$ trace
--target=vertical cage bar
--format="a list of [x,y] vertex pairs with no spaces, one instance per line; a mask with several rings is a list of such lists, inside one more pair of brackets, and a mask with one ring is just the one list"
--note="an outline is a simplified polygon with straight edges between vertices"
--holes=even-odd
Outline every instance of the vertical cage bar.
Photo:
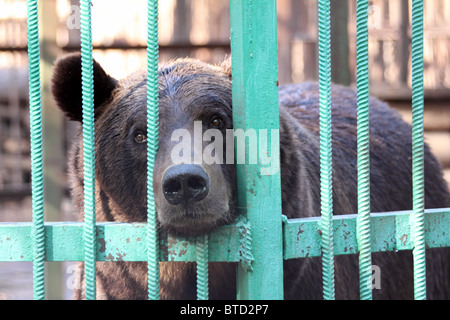
[[42,135],[41,91],[40,76],[40,63],[39,40],[38,15],[38,5],[37,0],[27,0],[27,21],[28,43],[29,83],[30,121],[31,166],[32,192],[32,213],[33,225],[32,229],[33,243],[33,293],[34,299],[39,300],[45,299],[45,246],[44,213],[43,166]]
[[208,246],[208,234],[197,238],[196,248],[197,260],[197,300],[209,300],[209,288],[208,281],[209,283],[208,264],[208,251],[209,253]]
[[414,275],[414,295],[415,299],[422,300],[426,299],[426,272],[425,249],[425,228],[424,205],[424,150],[423,119],[424,103],[423,80],[423,0],[413,0],[412,5],[412,128],[412,137],[413,141],[412,152],[413,206],[413,236],[414,246],[413,253]]
[[[237,291],[239,299],[283,299],[282,217],[281,212],[281,191],[279,167],[279,120],[277,79],[278,74],[277,55],[277,21],[275,0],[261,1],[252,1],[230,0],[231,30],[232,70],[233,128],[245,130],[251,129],[256,131],[257,141],[246,141],[244,150],[248,156],[249,143],[255,143],[259,154],[271,155],[275,170],[267,172],[267,165],[262,164],[260,156],[257,163],[236,164],[237,172],[237,206],[243,215],[247,217],[252,230],[252,247],[254,259],[251,269],[238,264]],[[269,134],[272,143],[266,145],[268,150],[261,150],[260,138]],[[236,144],[235,149],[241,147]]]
[[95,205],[95,154],[94,149],[95,145],[94,126],[94,98],[93,75],[92,38],[91,37],[91,0],[80,0],[81,49],[82,87],[82,112],[83,152],[84,180],[84,244],[85,282],[86,286],[85,291],[85,298],[93,301],[96,297],[96,248]]
[[333,235],[332,222],[333,211],[332,204],[332,154],[331,131],[331,57],[330,34],[330,4],[329,0],[319,0],[318,5],[319,41],[319,72],[320,126],[320,175],[321,197],[321,224],[322,246],[323,298],[329,300],[335,299],[334,270]]
[[160,298],[160,283],[159,260],[158,226],[155,205],[153,185],[153,170],[159,143],[159,114],[158,105],[159,101],[158,96],[159,92],[158,69],[159,50],[158,39],[158,0],[148,0],[147,43],[147,212],[147,251],[148,255],[147,259],[148,263],[148,299],[152,300],[156,300]]
[[368,56],[368,8],[369,4],[368,0],[357,0],[356,22],[357,26],[357,40],[356,44],[357,56],[357,159],[358,181],[358,206],[357,229],[357,238],[359,253],[360,296],[361,300],[372,300],[372,295],[371,280],[372,276],[371,259],[370,198],[370,193],[369,126],[369,79]]

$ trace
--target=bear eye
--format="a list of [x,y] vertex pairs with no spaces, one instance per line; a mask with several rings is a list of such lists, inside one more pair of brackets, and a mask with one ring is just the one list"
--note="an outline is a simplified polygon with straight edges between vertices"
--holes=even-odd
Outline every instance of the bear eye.
[[147,137],[143,134],[141,133],[137,133],[135,136],[135,141],[138,143],[143,143],[147,141]]
[[220,117],[216,116],[218,117],[214,117],[210,123],[213,127],[217,127],[221,126],[221,125],[223,121]]

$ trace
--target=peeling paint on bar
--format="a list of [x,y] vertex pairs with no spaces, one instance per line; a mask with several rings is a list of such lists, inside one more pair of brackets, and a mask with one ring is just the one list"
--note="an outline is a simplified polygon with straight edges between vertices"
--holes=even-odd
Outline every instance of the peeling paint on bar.
[[[374,213],[370,214],[371,222],[371,252],[377,252],[403,250],[413,250],[409,221],[412,211],[398,211],[400,212]],[[307,257],[315,257],[321,255],[321,237],[319,231],[320,217],[310,217],[312,218],[292,219],[288,220],[284,226],[284,259],[300,258]],[[426,248],[433,248],[446,247],[450,246],[450,234],[447,229],[450,224],[450,208],[444,208],[442,209],[431,209],[425,210]],[[356,254],[358,250],[356,235],[356,222],[357,214],[353,215],[336,215],[333,217],[334,243],[334,255]]]
[[[97,223],[97,236],[96,240],[97,246],[97,261],[146,261],[147,257],[146,236],[146,223],[122,223],[108,222],[106,223]],[[83,222],[57,222],[55,223],[45,223],[46,236],[45,240],[46,256],[45,261],[83,261],[84,257]],[[0,261],[32,261],[33,257],[31,233],[32,223],[0,223]],[[240,261],[241,243],[239,236],[239,225],[223,226],[209,237],[209,244],[211,248],[210,261]],[[161,234],[160,246],[161,250],[160,261],[196,261],[196,252],[195,239],[183,239]]]
[[[97,224],[97,261],[147,261],[146,242],[146,223],[128,223],[106,222]],[[371,213],[372,252],[403,250],[411,250],[413,246],[409,221],[412,210],[386,213]],[[46,261],[84,261],[83,245],[83,222],[55,222],[45,224],[45,237]],[[283,228],[284,248],[284,259],[321,256],[321,242],[319,230],[320,217],[285,220]],[[0,261],[32,261],[34,256],[31,236],[32,222],[22,223],[0,223]],[[233,225],[223,226],[209,236],[210,261],[239,262],[242,258],[242,242],[240,238],[241,221]],[[450,208],[425,210],[426,248],[450,247]],[[356,215],[334,215],[333,224],[335,246],[334,255],[357,254],[356,227]],[[196,261],[196,252],[195,239],[180,239],[164,234],[160,235],[161,261]]]

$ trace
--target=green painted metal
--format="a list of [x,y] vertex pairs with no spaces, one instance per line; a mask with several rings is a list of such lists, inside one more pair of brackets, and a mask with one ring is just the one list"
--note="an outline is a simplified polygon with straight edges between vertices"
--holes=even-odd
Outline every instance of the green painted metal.
[[357,23],[357,39],[356,43],[357,57],[357,158],[358,180],[358,206],[357,235],[359,256],[360,298],[363,300],[372,300],[372,289],[370,285],[372,277],[371,258],[370,219],[370,193],[369,126],[369,83],[368,60],[368,12],[369,4],[368,0],[358,0],[356,17]]
[[82,87],[82,107],[83,157],[84,179],[84,231],[85,269],[85,298],[93,301],[96,297],[96,252],[95,201],[95,157],[94,126],[94,95],[93,72],[92,42],[91,33],[91,0],[80,0],[81,49]]
[[240,257],[239,261],[242,268],[247,271],[253,271],[252,264],[254,260],[252,249],[252,238],[251,227],[249,223],[246,219],[241,219],[239,228],[240,250],[240,254],[239,252]]
[[330,30],[330,4],[329,0],[318,0],[318,23],[319,67],[320,131],[320,182],[321,204],[321,218],[322,252],[323,296],[325,300],[332,300],[335,298],[334,275],[333,239],[332,222],[333,211],[332,188],[332,157],[331,128],[331,53]]
[[44,263],[45,250],[44,239],[45,239],[44,216],[44,199],[43,176],[42,128],[41,103],[40,64],[39,41],[38,14],[38,5],[37,0],[27,0],[27,20],[28,42],[29,78],[30,123],[31,162],[32,186],[32,214],[33,222],[32,227],[33,243],[31,247],[33,250],[33,295],[35,300],[40,300],[45,298],[45,261]]
[[158,0],[148,0],[147,35],[147,223],[147,239],[148,255],[147,259],[148,265],[148,299],[153,300],[160,299],[160,278],[159,265],[158,226],[153,187],[153,173],[154,165],[159,144],[159,110],[158,106],[159,100],[158,96],[159,92],[158,67],[159,56],[158,33]]
[[[321,217],[282,220],[279,171],[274,174],[263,174],[264,163],[260,160],[257,164],[237,164],[238,182],[238,204],[243,217],[232,225],[223,226],[206,237],[183,239],[159,233],[152,189],[153,167],[158,145],[158,0],[148,0],[147,89],[148,159],[147,163],[148,195],[148,223],[95,223],[95,194],[93,84],[90,0],[81,0],[83,127],[85,206],[85,222],[44,223],[40,76],[39,63],[39,40],[37,0],[27,0],[27,10],[32,177],[33,221],[29,223],[0,223],[0,261],[33,261],[34,299],[45,299],[44,270],[45,261],[84,261],[86,276],[86,299],[95,299],[95,261],[148,261],[149,299],[159,299],[159,261],[186,261],[197,262],[197,299],[208,299],[208,261],[238,262],[238,299],[281,299],[283,295],[282,261],[287,259],[323,256],[324,299],[334,299],[334,255],[360,254],[360,270],[361,299],[371,299],[372,291],[363,289],[371,275],[371,252],[413,250],[415,299],[426,298],[425,266],[425,250],[429,248],[450,247],[450,208],[424,210],[423,133],[423,0],[413,0],[412,22],[413,152],[413,211],[370,213],[368,92],[367,33],[367,0],[357,0],[358,176],[358,215],[333,215],[332,200],[332,181],[330,39],[330,0],[318,0],[319,39]],[[263,1],[247,1],[231,0],[231,43],[233,62],[233,109],[234,129],[255,129],[261,138],[260,129],[274,129],[278,133],[278,115],[276,8],[275,0]],[[272,159],[279,159],[279,140],[276,146],[265,146]],[[258,138],[257,151],[262,146]],[[251,142],[246,141],[246,153]]]
[[[147,261],[146,231],[147,223],[127,223],[104,222],[97,223],[96,252],[99,261]],[[371,213],[371,252],[380,252],[410,250],[414,249],[413,229],[410,224],[413,211],[408,211],[377,213]],[[84,261],[83,222],[46,222],[45,227],[45,261]],[[321,224],[321,217],[306,218],[285,220],[283,226],[283,260],[289,259],[321,256],[321,236],[319,232]],[[242,258],[246,236],[241,230],[249,227],[243,220],[234,224],[223,226],[208,236],[208,262],[238,262],[243,263]],[[34,261],[32,232],[33,223],[28,222],[20,223],[0,223],[0,261]],[[450,247],[450,208],[425,209],[425,245],[427,249],[434,248]],[[359,253],[356,228],[358,215],[333,215],[334,255],[346,255]],[[159,241],[160,254],[159,261],[198,262],[197,238],[184,239],[162,234]]]
[[413,191],[413,209],[414,213],[412,223],[414,227],[413,239],[414,239],[413,259],[414,263],[414,297],[418,300],[426,300],[426,271],[425,246],[424,185],[424,138],[423,133],[424,129],[423,122],[424,101],[423,72],[423,0],[413,0],[412,5],[412,128],[412,149],[412,169]]
[[[278,135],[279,123],[277,75],[277,33],[276,0],[260,1],[251,1],[230,0],[231,29],[233,112],[234,129],[254,129],[258,135],[257,151],[261,154],[259,138],[263,134],[258,130],[265,129],[273,135],[276,134],[277,147],[269,147],[268,153],[274,159],[279,159],[279,139]],[[237,164],[237,204],[243,215],[247,217],[252,229],[252,250],[253,256],[252,271],[240,264],[238,268],[238,299],[281,299],[283,295],[282,248],[281,193],[279,171],[271,175],[264,175],[264,165],[259,157],[257,164]],[[249,150],[249,142],[246,141],[246,155]]]
[[[379,252],[405,250],[412,250],[414,246],[413,237],[413,231],[410,225],[410,220],[414,211],[402,211],[400,212],[372,213],[370,216],[371,252]],[[291,219],[286,221],[284,225],[284,259],[288,259],[321,256],[321,237],[319,233],[321,220],[319,216],[314,218]],[[425,228],[427,231],[425,235],[425,242],[426,248],[437,248],[450,246],[450,235],[448,231],[450,224],[450,208],[445,208],[441,209],[429,209],[425,210]],[[357,214],[353,215],[335,215],[333,218],[334,255],[358,254],[358,244],[356,228],[357,222]]]
[[[96,241],[96,255],[98,261],[147,261],[147,223],[127,223],[103,222],[96,225],[97,232]],[[45,261],[84,261],[84,234],[83,222],[47,222],[45,226]],[[22,223],[0,223],[0,261],[33,261],[33,250],[32,223],[26,222]],[[239,221],[233,225],[224,226],[208,236],[208,261],[213,262],[221,261],[236,262],[242,262],[245,238],[241,230],[249,226]],[[159,261],[166,261],[181,262],[190,261],[194,262],[198,260],[197,239],[193,238],[178,238],[162,233],[158,244],[159,250]]]
[[197,266],[197,300],[208,300],[209,296],[209,287],[208,283],[209,279],[208,268],[209,257],[208,239],[208,235],[204,235],[197,238],[196,244],[196,248],[197,260],[196,258]]

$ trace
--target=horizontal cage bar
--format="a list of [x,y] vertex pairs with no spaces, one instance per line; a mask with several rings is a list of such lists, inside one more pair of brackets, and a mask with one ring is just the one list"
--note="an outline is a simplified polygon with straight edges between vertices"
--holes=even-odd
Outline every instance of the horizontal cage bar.
[[[399,212],[371,213],[370,217],[371,233],[371,252],[378,252],[402,250],[413,250],[413,243],[410,222],[412,211],[397,211]],[[287,222],[284,227],[284,237],[285,241],[284,252],[284,259],[321,256],[321,236],[319,232],[320,226],[320,218],[312,217],[313,218],[292,219]],[[425,210],[425,228],[427,231],[425,235],[426,248],[433,248],[446,247],[450,246],[450,235],[448,231],[450,224],[450,208],[443,208],[441,209],[431,209]],[[358,253],[356,225],[357,215],[337,215],[333,217],[334,255],[339,255],[354,254]]]
[[[129,223],[103,222],[97,224],[96,251],[97,261],[147,261],[146,234],[146,223]],[[398,211],[400,212],[371,213],[371,252],[377,252],[413,249],[410,221],[412,211]],[[50,222],[45,224],[45,237],[46,261],[84,261],[83,245],[83,222]],[[311,218],[291,219],[285,221],[283,229],[284,247],[284,259],[321,256],[320,216]],[[0,261],[33,261],[32,222],[21,223],[0,223]],[[231,225],[223,226],[208,236],[209,262],[223,261],[234,262],[242,261],[242,243],[241,238],[242,222]],[[450,247],[450,208],[425,209],[425,238],[426,248]],[[357,215],[335,215],[333,219],[334,255],[357,254],[356,224]],[[162,234],[160,241],[160,261],[197,261],[196,239],[182,239]]]

